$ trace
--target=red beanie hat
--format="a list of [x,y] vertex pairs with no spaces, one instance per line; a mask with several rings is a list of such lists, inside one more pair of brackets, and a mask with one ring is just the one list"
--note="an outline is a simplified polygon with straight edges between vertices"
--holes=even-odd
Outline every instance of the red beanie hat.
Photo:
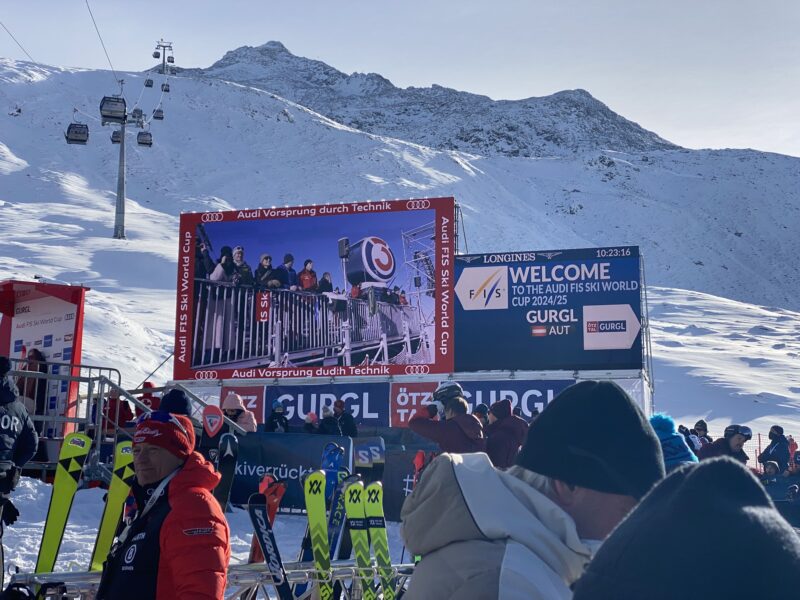
[[191,420],[186,416],[168,413],[161,411],[156,411],[144,415],[137,425],[133,439],[134,445],[143,443],[147,443],[164,448],[178,458],[185,459],[194,451],[195,441],[194,429]]

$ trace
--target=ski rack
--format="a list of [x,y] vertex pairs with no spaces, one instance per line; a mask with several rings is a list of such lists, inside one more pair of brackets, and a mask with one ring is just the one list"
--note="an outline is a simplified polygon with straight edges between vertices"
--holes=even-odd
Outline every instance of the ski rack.
[[[101,572],[63,572],[61,573],[17,573],[12,575],[10,583],[31,586],[44,586],[42,598],[64,600],[88,600],[94,597],[98,589],[101,576]],[[262,589],[268,594],[266,588],[281,583],[272,576],[267,564],[251,564],[231,565],[228,570],[228,579],[225,598],[231,600],[247,598],[256,590]],[[331,564],[331,568],[325,581],[344,582],[357,581],[362,572],[370,573],[377,579],[380,574],[376,564],[367,569],[360,569],[353,560],[334,560]],[[313,563],[285,562],[287,581],[292,584],[320,581]],[[392,564],[392,571],[396,592],[404,587],[413,574],[414,564]],[[345,598],[352,598],[347,585],[342,585]]]

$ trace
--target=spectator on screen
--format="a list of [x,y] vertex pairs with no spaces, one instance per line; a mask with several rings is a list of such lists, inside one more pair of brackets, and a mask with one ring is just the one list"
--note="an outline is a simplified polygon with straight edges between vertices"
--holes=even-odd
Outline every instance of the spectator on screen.
[[250,266],[244,259],[244,250],[242,246],[236,246],[233,250],[232,255],[235,268],[234,282],[238,285],[252,285],[254,281],[253,274]]
[[277,288],[281,285],[276,273],[272,265],[272,259],[271,255],[265,253],[260,256],[259,264],[255,272],[255,282],[259,287],[266,288]]
[[283,264],[277,267],[275,275],[282,289],[287,289],[291,291],[296,291],[298,288],[298,279],[297,272],[293,269],[294,259],[293,255],[291,253],[287,253],[284,257]]
[[324,272],[322,278],[318,283],[317,292],[320,293],[329,293],[333,292],[333,288],[331,274],[330,272]]
[[297,277],[300,289],[307,292],[316,292],[318,285],[317,275],[313,268],[313,261],[310,259],[305,259],[303,269]]

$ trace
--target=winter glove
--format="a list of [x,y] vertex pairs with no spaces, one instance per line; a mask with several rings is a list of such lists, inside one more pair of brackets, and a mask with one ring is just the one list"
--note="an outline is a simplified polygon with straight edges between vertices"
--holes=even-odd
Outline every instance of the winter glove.
[[19,481],[20,477],[21,469],[10,461],[4,461],[0,467],[0,494],[7,494],[14,490]]
[[5,499],[2,506],[2,522],[5,526],[9,526],[16,522],[20,514],[19,511],[10,499]]
[[437,417],[439,413],[439,411],[438,407],[436,403],[430,403],[426,405],[426,409],[428,413],[429,418],[433,419]]

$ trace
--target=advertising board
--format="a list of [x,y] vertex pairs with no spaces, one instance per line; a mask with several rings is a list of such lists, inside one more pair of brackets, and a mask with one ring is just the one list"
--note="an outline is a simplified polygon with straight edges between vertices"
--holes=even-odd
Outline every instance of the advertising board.
[[462,255],[456,256],[455,371],[468,372],[488,370],[548,370],[641,369],[643,365],[640,257],[638,246],[625,247]]
[[[530,420],[535,411],[541,412],[548,403],[554,399],[556,395],[576,381],[566,380],[507,380],[461,381],[465,396],[471,412],[479,404],[491,405],[500,400],[509,400],[514,408],[519,407],[525,420]],[[434,382],[414,382],[410,383],[391,383],[389,411],[392,427],[407,427],[408,421],[423,407],[431,401],[431,397],[438,384]]]
[[453,371],[453,260],[455,253],[455,203],[452,197],[181,214],[180,229],[174,376],[175,380],[199,380],[350,376],[384,376],[417,373],[445,373]]
[[[77,375],[81,357],[85,292],[87,287],[7,280],[0,282],[0,354],[23,361],[16,364],[18,370],[29,370],[61,375]],[[17,382],[21,399],[29,409],[30,414],[36,417],[76,415],[78,383],[19,376]],[[44,437],[55,437],[69,432],[71,425],[61,425],[40,420]]]

